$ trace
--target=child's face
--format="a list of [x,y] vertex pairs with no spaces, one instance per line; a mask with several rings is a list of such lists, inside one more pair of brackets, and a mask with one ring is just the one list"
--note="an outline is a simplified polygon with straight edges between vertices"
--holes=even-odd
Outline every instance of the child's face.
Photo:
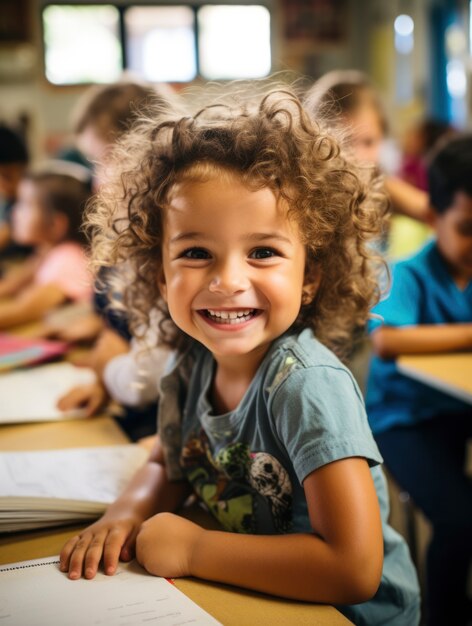
[[0,164],[0,196],[8,200],[14,200],[17,195],[18,186],[26,168],[24,164],[6,163],[4,164]]
[[109,148],[109,144],[98,132],[93,126],[87,126],[77,137],[77,146],[84,156],[91,162],[101,161]]
[[297,225],[287,218],[286,212],[269,188],[251,191],[235,176],[232,180],[218,174],[208,182],[188,182],[177,185],[172,194],[164,220],[163,261],[164,282],[160,285],[162,294],[167,302],[171,317],[179,328],[206,346],[218,358],[251,355],[261,359],[272,341],[286,331],[296,319],[300,310],[305,264],[305,248]]
[[39,202],[36,188],[33,182],[29,180],[22,180],[19,186],[17,202],[15,203],[12,215],[12,237],[18,244],[35,246],[43,242],[47,232],[44,215]]
[[355,157],[360,163],[378,164],[380,156],[380,151],[384,138],[384,134],[380,118],[377,110],[371,106],[361,107],[346,119],[352,132],[352,140],[350,144]]
[[112,147],[109,142],[105,140],[93,126],[87,126],[81,134],[77,138],[77,146],[82,153],[94,166],[93,186],[97,191],[106,179],[106,159]]
[[472,196],[460,191],[455,194],[452,206],[442,214],[435,217],[435,226],[437,234],[438,247],[449,266],[452,274],[457,281],[465,284],[472,279]]

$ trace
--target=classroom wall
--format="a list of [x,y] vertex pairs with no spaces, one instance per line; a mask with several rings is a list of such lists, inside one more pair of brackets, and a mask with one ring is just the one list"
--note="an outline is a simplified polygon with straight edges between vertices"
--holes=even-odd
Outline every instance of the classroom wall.
[[[434,0],[417,0],[413,3],[400,0],[381,2],[377,0],[338,0],[343,34],[339,39],[332,41],[317,41],[305,38],[295,39],[286,37],[284,17],[284,0],[261,0],[271,9],[273,30],[273,71],[290,70],[314,79],[330,69],[345,68],[357,68],[369,73],[382,94],[394,133],[399,133],[413,117],[421,115],[427,108],[428,60],[428,11]],[[77,99],[84,90],[84,86],[59,87],[49,84],[44,77],[41,40],[40,9],[49,0],[3,0],[0,4],[0,30],[8,8],[19,5],[22,23],[19,28],[24,34],[22,41],[0,41],[0,119],[13,123],[19,115],[26,115],[30,121],[28,136],[35,160],[53,154],[70,139],[70,113]],[[415,48],[411,60],[412,90],[408,101],[398,101],[396,90],[396,61],[393,40],[393,21],[400,12],[408,12],[415,19]],[[166,0],[165,4],[178,3],[178,0]],[[152,3],[152,0],[140,0],[140,4]],[[98,0],[80,0],[89,4]],[[130,0],[119,0],[126,4]]]

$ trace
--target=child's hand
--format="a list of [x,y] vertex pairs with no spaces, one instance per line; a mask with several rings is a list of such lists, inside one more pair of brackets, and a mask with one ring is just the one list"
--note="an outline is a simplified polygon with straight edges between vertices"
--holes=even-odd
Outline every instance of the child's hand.
[[45,320],[45,327],[43,333],[44,336],[58,339],[69,342],[90,341],[94,340],[99,334],[103,328],[103,322],[99,316],[94,313],[91,313],[78,319],[57,321],[53,318]]
[[85,385],[78,386],[73,388],[59,399],[57,403],[57,408],[62,411],[67,411],[84,407],[87,417],[92,417],[105,403],[108,399],[108,394],[104,386],[98,382]]
[[136,557],[138,561],[149,573],[169,578],[174,578],[192,575],[191,567],[192,559],[196,544],[205,530],[186,519],[171,513],[161,513],[152,517],[143,523],[136,539]]
[[128,561],[133,558],[136,538],[142,519],[128,515],[107,514],[90,526],[81,533],[71,538],[64,546],[60,554],[60,570],[68,573],[70,579],[79,579],[83,574],[85,578],[90,579],[96,575],[100,562],[103,558],[104,572],[109,575],[114,574],[119,560]]

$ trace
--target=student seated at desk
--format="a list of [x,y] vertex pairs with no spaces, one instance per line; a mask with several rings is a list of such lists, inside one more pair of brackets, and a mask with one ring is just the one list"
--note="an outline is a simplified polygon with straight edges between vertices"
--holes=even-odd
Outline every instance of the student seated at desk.
[[[20,183],[18,197],[12,216],[12,236],[17,243],[32,246],[34,251],[28,259],[0,280],[0,297],[10,299],[0,303],[0,330],[40,319],[45,313],[67,302],[90,300],[92,295],[92,284],[84,248],[84,236],[81,230],[83,210],[91,194],[90,183],[67,172],[76,171],[79,165],[55,163],[51,168],[27,174]],[[86,168],[80,168],[81,176]]]
[[[74,128],[78,147],[95,167],[94,187],[98,190],[102,182],[106,180],[109,153],[138,118],[144,115],[148,106],[164,104],[171,92],[163,85],[156,86],[125,80],[107,85],[95,86],[86,91],[75,112]],[[113,282],[114,268],[104,266],[99,273],[94,295],[95,313],[77,323],[64,328],[51,328],[51,333],[63,340],[83,338],[96,339],[90,363],[97,375],[97,382],[91,385],[74,387],[60,400],[59,409],[66,410],[84,406],[89,417],[99,411],[110,396],[114,399],[123,399],[124,390],[108,389],[103,379],[104,370],[111,359],[130,350],[130,338],[127,316],[113,306],[109,297],[110,282]],[[121,424],[132,439],[155,432],[155,411],[151,408],[140,411],[126,402],[125,417]],[[134,351],[131,347],[130,362],[134,360]]]
[[28,167],[29,157],[27,146],[22,136],[12,128],[0,123],[0,261],[14,257],[25,257],[31,250],[27,247],[22,247],[12,241],[11,232],[11,213],[16,200],[19,184]]
[[466,441],[472,436],[472,408],[464,402],[401,374],[397,369],[395,359],[402,354],[425,354],[472,349],[472,136],[461,136],[443,145],[433,157],[428,169],[431,208],[434,214],[436,238],[425,245],[420,252],[393,266],[390,295],[373,310],[383,319],[372,321],[372,342],[375,355],[371,362],[366,401],[369,420],[387,467],[401,487],[409,492],[415,503],[432,523],[433,533],[427,556],[427,596],[426,601],[428,625],[442,626],[450,622],[450,617],[453,612],[456,626],[464,626],[472,620],[471,604],[467,597],[467,580],[472,552],[472,483],[465,473]]
[[166,346],[157,346],[157,322],[139,339],[130,335],[126,318],[122,315],[113,312],[112,308],[104,306],[107,313],[107,326],[94,346],[89,364],[97,373],[97,381],[90,384],[73,387],[58,401],[58,409],[65,411],[80,407],[84,407],[88,416],[94,415],[110,400],[120,404],[122,409],[118,422],[133,441],[155,434],[157,427],[157,402],[159,394],[159,383],[170,353]]
[[[329,348],[346,353],[354,327],[363,325],[377,289],[369,243],[382,225],[383,209],[342,156],[334,139],[309,120],[298,98],[285,87],[238,106],[239,99],[217,100],[194,114],[169,112],[169,116],[151,115],[122,145],[114,177],[104,184],[90,219],[95,231],[94,254],[96,263],[126,264],[130,268],[123,301],[130,306],[138,324],[157,307],[164,317],[159,326],[160,338],[178,351],[160,386],[158,443],[150,459],[119,498],[96,523],[68,542],[61,552],[61,568],[73,579],[94,577],[102,557],[106,574],[114,574],[118,559],[129,559],[136,549],[137,558],[150,573],[167,577],[194,576],[296,599],[334,604],[358,625],[417,626],[419,617],[419,595],[416,575],[404,540],[387,524],[388,508],[381,459],[369,428],[360,392],[349,371]],[[192,488],[228,532],[206,530],[172,513],[183,503]]]

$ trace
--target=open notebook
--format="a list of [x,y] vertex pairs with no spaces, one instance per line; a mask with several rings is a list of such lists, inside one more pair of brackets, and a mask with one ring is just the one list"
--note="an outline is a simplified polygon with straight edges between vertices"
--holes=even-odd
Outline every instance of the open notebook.
[[39,421],[51,421],[81,417],[86,413],[81,409],[64,412],[60,411],[56,406],[58,399],[76,385],[88,384],[94,382],[96,378],[95,373],[89,368],[81,368],[66,362],[61,362],[0,374],[0,424]]
[[0,452],[0,532],[26,530],[77,522],[85,522],[99,517],[104,511],[107,505],[115,500],[140,466],[144,464],[149,454],[145,449],[137,445],[130,444],[118,446],[23,452]]
[[58,568],[58,556],[33,561],[17,563],[0,567],[0,623],[5,626],[86,626],[96,624],[103,626],[150,624],[165,626],[189,624],[196,626],[218,626],[218,622],[166,579],[149,575],[135,562],[120,565],[116,574],[110,577],[100,573],[92,580],[70,580]]

